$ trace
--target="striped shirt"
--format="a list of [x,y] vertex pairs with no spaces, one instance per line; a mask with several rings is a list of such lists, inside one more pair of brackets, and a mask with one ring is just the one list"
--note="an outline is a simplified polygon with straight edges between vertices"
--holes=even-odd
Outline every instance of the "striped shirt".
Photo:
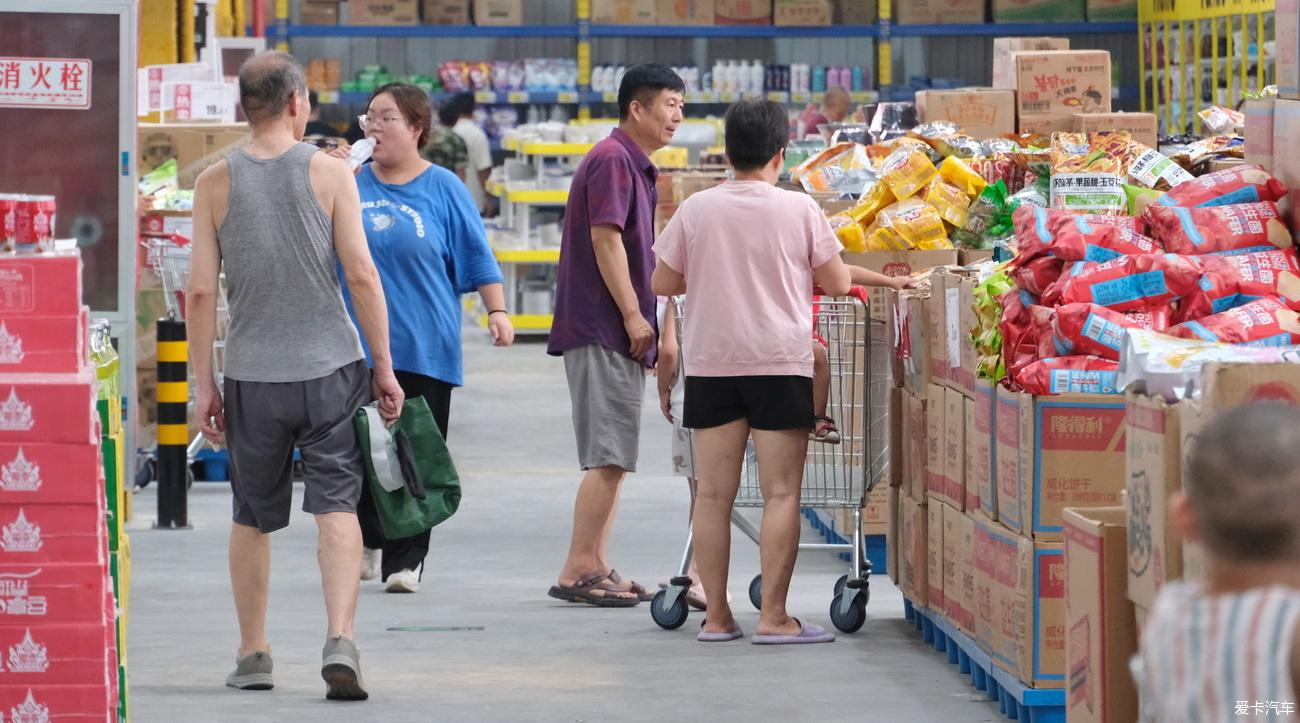
[[1206,595],[1198,584],[1175,582],[1162,587],[1142,634],[1141,651],[1131,664],[1141,697],[1141,721],[1156,723],[1226,723],[1240,720],[1242,715],[1265,717],[1274,721],[1300,721],[1289,665],[1296,623],[1300,616],[1300,591],[1281,587],[1266,587],[1235,594]]

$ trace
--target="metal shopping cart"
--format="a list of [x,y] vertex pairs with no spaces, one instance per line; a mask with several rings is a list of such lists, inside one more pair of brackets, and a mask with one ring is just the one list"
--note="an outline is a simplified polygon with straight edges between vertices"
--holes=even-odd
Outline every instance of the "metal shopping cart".
[[[191,266],[191,247],[188,239],[173,235],[165,237],[147,237],[141,243],[147,251],[147,260],[160,279],[169,321],[185,321],[185,293]],[[224,275],[222,274],[217,293],[217,322],[215,328],[213,350],[213,367],[219,388],[222,380],[225,342],[229,318]],[[156,477],[156,440],[154,446],[139,453],[143,459],[136,473],[136,487],[144,487]],[[192,466],[196,456],[208,442],[201,434],[197,434],[187,447],[187,461]],[[187,484],[193,484],[193,472],[187,473]],[[193,411],[192,380],[189,407]]]
[[[815,304],[815,328],[827,347],[831,381],[828,414],[838,421],[841,431],[841,444],[810,443],[800,501],[803,508],[851,511],[852,543],[800,544],[800,550],[822,550],[849,554],[849,570],[835,582],[829,616],[837,629],[847,633],[856,632],[865,622],[872,565],[865,557],[861,511],[870,490],[888,471],[888,414],[889,370],[884,322],[870,318],[866,296],[860,293],[841,298],[820,297]],[[692,584],[687,574],[693,551],[693,534],[689,532],[679,570],[667,588],[658,592],[650,605],[653,620],[664,629],[675,629],[684,624],[688,614],[686,594]],[[745,508],[762,508],[763,500],[759,485],[757,456],[751,439],[747,449],[741,483],[732,513],[732,523],[757,544],[760,532],[740,511]],[[750,603],[761,608],[761,575],[756,575],[749,586]],[[680,300],[674,300],[679,340],[685,321]]]

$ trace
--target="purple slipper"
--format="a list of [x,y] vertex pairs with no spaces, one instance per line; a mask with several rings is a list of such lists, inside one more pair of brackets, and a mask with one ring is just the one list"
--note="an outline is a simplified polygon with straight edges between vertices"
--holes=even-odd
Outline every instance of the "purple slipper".
[[756,645],[816,644],[834,642],[836,638],[835,634],[827,631],[819,626],[801,622],[796,617],[795,621],[800,623],[801,628],[799,633],[795,635],[771,635],[755,634],[752,638],[752,643]]
[[703,629],[704,623],[702,622],[700,631],[697,636],[697,641],[702,642],[729,642],[743,637],[743,632],[738,625],[732,630],[728,632],[707,632]]

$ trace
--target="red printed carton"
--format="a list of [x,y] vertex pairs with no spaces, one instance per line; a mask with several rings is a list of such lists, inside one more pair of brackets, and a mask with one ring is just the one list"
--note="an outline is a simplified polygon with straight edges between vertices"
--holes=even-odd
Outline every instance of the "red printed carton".
[[103,487],[98,481],[101,463],[99,446],[95,444],[0,444],[0,505],[13,504],[97,504],[103,497]]
[[0,316],[6,319],[17,316],[77,316],[82,306],[81,260],[78,252],[19,256],[0,256]]
[[104,681],[91,685],[61,686],[39,685],[0,685],[0,710],[8,714],[7,721],[17,721],[24,723],[31,721],[56,721],[60,723],[102,723],[109,718],[110,713],[107,677],[105,672]]
[[86,505],[0,505],[0,550],[8,561],[19,563],[105,563],[107,559],[107,536],[105,515],[102,503]]
[[[109,665],[106,631],[111,630],[109,623],[102,623],[79,625],[0,625],[0,678],[5,684],[18,686],[71,685],[93,685],[106,680],[106,671]],[[116,667],[116,660],[112,660],[112,667]]]
[[13,562],[7,554],[0,563],[0,625],[18,625],[32,623],[96,623],[105,621],[104,595],[109,575],[108,566],[103,564],[33,564]]
[[86,369],[74,374],[0,374],[0,443],[92,443],[96,441],[95,380],[93,371]]
[[76,316],[28,317],[19,316],[0,318],[0,373],[21,372],[74,373],[89,365],[88,332],[89,308],[83,307]]

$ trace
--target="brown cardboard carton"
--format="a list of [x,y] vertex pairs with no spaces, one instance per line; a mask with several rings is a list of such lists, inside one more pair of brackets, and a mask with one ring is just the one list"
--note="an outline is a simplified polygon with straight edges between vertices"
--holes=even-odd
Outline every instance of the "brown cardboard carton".
[[472,0],[422,0],[422,10],[423,20],[425,24],[458,26],[470,24],[471,11],[470,6]]
[[715,24],[720,25],[770,25],[772,21],[772,0],[715,0]]
[[944,434],[946,430],[946,388],[932,382],[928,388],[926,410],[926,490],[927,496],[940,500],[945,498],[947,488],[946,469],[946,451],[944,445]]
[[925,609],[929,602],[928,591],[929,567],[928,544],[929,538],[927,528],[928,517],[926,503],[904,495],[900,500],[900,510],[902,541],[900,552],[900,578],[899,585],[906,597],[916,606]]
[[299,23],[303,25],[338,25],[340,18],[340,3],[336,0],[303,0],[299,6]]
[[249,142],[249,131],[246,124],[153,124],[140,123],[138,127],[138,169],[141,174],[148,172],[169,159],[176,158],[178,165],[178,182],[181,189],[192,189],[197,176],[208,167],[224,159],[227,154]]
[[965,510],[966,492],[965,478],[966,460],[965,446],[966,396],[956,389],[948,388],[945,392],[944,429],[943,434],[945,491],[943,497],[945,502],[961,512]]
[[1253,165],[1258,165],[1268,171],[1272,170],[1274,142],[1274,124],[1276,105],[1276,98],[1246,100],[1243,110],[1247,120],[1244,129],[1245,151],[1245,163]]
[[886,535],[887,573],[891,580],[897,585],[899,580],[899,557],[900,503],[902,496],[901,488],[889,487],[887,491],[888,517]]
[[1275,101],[1274,109],[1273,156],[1271,173],[1289,188],[1291,230],[1296,238],[1300,239],[1300,101],[1280,98]]
[[405,26],[419,24],[419,3],[415,0],[348,0],[348,24],[355,25]]
[[974,394],[970,401],[966,444],[968,461],[966,483],[967,500],[966,505],[967,510],[981,509],[990,520],[997,520],[996,470],[994,460],[995,437],[994,430],[994,387],[986,380],[977,380]]
[[992,11],[993,21],[997,23],[1059,22],[1079,22],[1085,19],[1085,0],[992,0]]
[[1100,50],[1058,50],[1054,51],[1022,51],[1011,54],[1017,80],[1017,111],[1020,116],[1071,115],[1078,113],[1111,112],[1111,63],[1109,51]]
[[875,25],[879,19],[877,0],[836,0],[835,5],[836,12],[835,19],[835,25]]
[[1003,464],[999,462],[998,518],[1007,528],[1038,540],[1061,540],[1061,510],[1066,507],[1093,507],[1118,505],[1125,482],[1124,400],[1116,395],[1089,395],[1083,394],[1050,396],[1004,393],[998,390],[998,458],[1004,454],[1002,423],[1017,424],[1018,431],[1015,451],[1018,458],[1014,485],[1002,477]]
[[898,301],[893,310],[892,319],[886,320],[890,330],[893,364],[905,389],[914,393],[923,393],[932,379],[929,352],[929,336],[935,332],[930,326],[928,299],[931,293],[931,289],[912,289],[892,293]]
[[777,26],[830,26],[834,17],[834,3],[830,0],[774,0],[774,9],[773,24]]
[[1049,136],[1053,133],[1072,131],[1075,124],[1073,114],[1020,114],[1018,122],[1018,129],[1020,133],[1031,133]]
[[985,3],[981,0],[908,0],[904,2],[897,2],[893,4],[895,22],[900,25],[921,24],[970,24],[983,23],[985,19]]
[[1300,99],[1300,0],[1277,0],[1274,13],[1275,23],[1275,76],[1279,98]]
[[591,0],[591,24],[612,25],[652,25],[656,23],[657,17],[657,11],[656,0]]
[[928,446],[927,441],[929,425],[927,417],[928,398],[904,390],[904,441],[904,478],[903,487],[913,498],[925,499],[928,482],[927,466],[928,462]]
[[[915,251],[849,253],[841,254],[845,263],[858,266],[890,276],[907,276],[923,270],[957,263],[957,252],[953,250],[924,250]],[[873,287],[870,292],[872,318],[885,320],[888,309],[887,289]]]
[[977,324],[974,290],[978,280],[975,274],[967,273],[961,278],[959,290],[959,319],[957,327],[960,365],[953,373],[956,383],[965,395],[970,396],[974,394],[976,382],[976,374],[979,356],[971,337],[971,331]]
[[889,467],[886,479],[888,486],[898,487],[904,483],[904,465],[903,461],[904,451],[904,390],[898,387],[892,387],[889,392],[889,434],[888,439]]
[[1134,21],[1138,16],[1138,0],[1087,0],[1086,11],[1086,21],[1093,22]]
[[977,602],[975,586],[974,544],[975,530],[975,519],[969,514],[963,514],[958,517],[959,539],[957,550],[957,576],[961,591],[963,606],[961,610],[962,618],[957,621],[958,627],[973,640],[976,636],[976,610]]
[[1122,507],[1084,509],[1067,508],[1064,513],[1064,551],[1066,563],[1066,659],[1068,677],[1066,705],[1068,720],[1083,723],[1127,723],[1137,719],[1137,692],[1127,663],[1137,651],[1138,643],[1134,605],[1125,594],[1126,512]]
[[1015,132],[1016,109],[1015,92],[1009,89],[981,88],[967,88],[947,90],[925,90],[917,92],[915,101],[919,120],[923,123],[935,121],[950,121],[960,126],[963,132],[977,139],[1000,138],[1003,134]]
[[1079,113],[1072,116],[1074,120],[1073,130],[1081,132],[1120,131],[1129,131],[1133,140],[1144,144],[1151,148],[1156,148],[1158,144],[1157,125],[1156,116],[1152,113],[1128,112],[1111,112],[1109,113]]
[[928,605],[931,610],[941,614],[945,612],[947,604],[944,588],[944,510],[946,505],[932,499],[927,503],[927,528],[928,540],[927,545],[928,567]]
[[[1020,395],[997,385],[995,389],[994,414],[994,494],[992,503],[997,509],[997,521],[1009,529],[1019,532],[1022,520],[1018,498],[1018,491],[1020,483]],[[990,503],[981,493],[981,507],[986,510]],[[1014,509],[1008,508],[1013,502],[1017,503]]]
[[482,26],[519,26],[523,24],[523,0],[473,0],[474,18],[475,25]]
[[944,615],[952,623],[962,629],[973,634],[973,617],[970,612],[970,602],[967,597],[964,576],[965,571],[970,569],[970,555],[969,538],[964,538],[964,523],[970,520],[964,514],[948,505],[933,505],[942,508],[943,526],[943,563]]
[[975,625],[975,636],[980,648],[991,654],[999,645],[1003,615],[994,598],[995,581],[999,548],[992,533],[998,526],[978,512],[972,518],[974,524],[972,549]]
[[[1038,688],[1062,688],[1065,682],[1065,567],[1062,543],[1036,541],[995,529],[992,533],[999,551],[998,574],[995,578],[995,597],[1000,597],[1002,610],[1010,612],[1010,628],[1005,630],[1001,648],[993,651],[993,657],[1013,672],[1027,685]],[[1014,550],[1014,568],[1010,575],[1003,574],[1003,554],[1006,549]]]
[[968,249],[963,248],[958,249],[959,259],[959,263],[964,266],[968,266],[985,261],[992,260],[994,253],[993,249]]
[[1068,38],[1040,37],[1000,37],[993,40],[993,63],[992,88],[1017,89],[1018,79],[1012,53],[1024,51],[1036,51],[1067,50],[1071,47]]
[[657,0],[657,24],[671,26],[692,26],[696,25],[709,26],[714,24],[714,17],[715,7],[714,0]]
[[946,385],[950,382],[951,362],[948,349],[950,334],[955,336],[956,328],[950,329],[947,321],[949,308],[959,312],[958,301],[959,288],[954,288],[954,294],[950,301],[947,293],[949,279],[957,280],[942,270],[930,275],[931,292],[926,302],[928,309],[928,318],[932,332],[927,334],[931,378],[934,382]]
[[[864,535],[883,535],[887,533],[888,519],[888,485],[878,484],[868,494],[866,503],[861,510],[861,515]],[[848,516],[850,523],[843,528],[847,531],[852,531],[851,519],[852,515],[850,510]]]
[[1193,404],[1169,405],[1163,399],[1130,393],[1126,400],[1126,505],[1128,517],[1126,590],[1129,598],[1142,607],[1151,608],[1161,586],[1167,581],[1179,578],[1182,572],[1182,541],[1169,524],[1167,513],[1170,496],[1181,488],[1182,436],[1180,422],[1183,412],[1194,413]]

